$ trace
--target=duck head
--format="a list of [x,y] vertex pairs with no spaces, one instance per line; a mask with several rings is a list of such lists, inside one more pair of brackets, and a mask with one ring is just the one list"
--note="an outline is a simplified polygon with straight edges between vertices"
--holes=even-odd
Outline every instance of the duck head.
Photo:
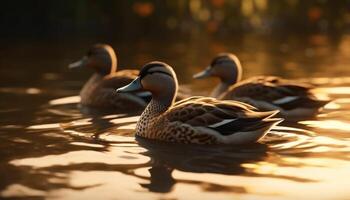
[[84,57],[78,61],[77,61],[68,65],[69,68],[86,67],[94,69],[96,72],[102,75],[107,75],[113,72],[116,72],[117,68],[117,58],[115,53],[112,47],[108,45],[104,44],[97,44],[93,46],[92,46]]
[[241,80],[242,72],[242,70],[241,65],[239,60],[234,54],[228,53],[220,53],[213,59],[211,63],[205,70],[194,75],[193,78],[197,79],[201,79],[209,77],[219,77],[222,82],[227,84],[230,85],[234,84]]
[[164,103],[165,104],[169,104],[171,105],[174,101],[177,93],[178,83],[176,75],[172,67],[165,63],[156,61],[145,64],[142,68],[139,73],[138,77],[129,84],[121,88],[117,89],[117,93],[129,92],[133,92],[143,90],[148,91],[152,93],[152,98]]

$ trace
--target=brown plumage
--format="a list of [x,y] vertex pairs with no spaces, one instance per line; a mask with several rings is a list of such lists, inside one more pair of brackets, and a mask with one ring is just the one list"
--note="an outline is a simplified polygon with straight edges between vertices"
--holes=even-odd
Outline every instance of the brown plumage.
[[114,88],[124,86],[134,79],[138,74],[138,70],[125,70],[117,71],[117,58],[113,48],[105,44],[96,44],[90,48],[87,54],[80,60],[69,65],[70,68],[81,67],[85,67],[93,69],[95,72],[83,87],[80,93],[81,101],[81,105],[91,107],[106,109],[112,109],[120,111],[140,111],[144,109],[150,99],[150,93],[141,95],[136,93],[130,94],[116,94]]
[[[90,48],[87,54],[80,60],[69,65],[70,68],[81,67],[85,67],[93,69],[95,72],[83,87],[80,93],[81,101],[81,105],[90,107],[114,109],[120,111],[140,111],[145,108],[151,97],[151,93],[147,92],[137,92],[126,94],[116,94],[115,89],[128,84],[138,76],[139,72],[138,70],[123,70],[117,71],[117,57],[112,47],[105,44],[96,44]],[[180,100],[187,95],[185,93],[181,93],[181,95],[178,95],[177,100]]]
[[312,92],[313,86],[308,84],[293,81],[273,76],[259,76],[240,81],[242,67],[237,57],[232,54],[220,54],[215,58],[213,60],[211,66],[204,71],[194,76],[196,78],[203,78],[211,76],[219,77],[221,79],[221,83],[216,87],[212,93],[212,96],[225,100],[236,100],[248,103],[262,110],[280,110],[280,115],[288,119],[293,118],[298,118],[311,117],[317,114],[320,109],[330,101],[318,100]]
[[230,144],[242,144],[256,142],[268,132],[273,126],[281,121],[281,119],[272,118],[277,112],[259,112],[254,107],[247,104],[235,101],[224,101],[206,97],[193,97],[174,103],[174,99],[177,91],[177,82],[176,75],[170,66],[161,62],[152,62],[144,66],[139,75],[133,82],[126,86],[117,90],[119,92],[129,92],[136,91],[141,88],[152,93],[152,99],[141,116],[137,124],[136,130],[136,134],[142,137],[170,142],[204,144],[215,144],[219,143]]
[[115,87],[121,87],[127,84],[133,80],[139,72],[136,70],[122,70],[109,75],[103,76],[99,74],[94,74],[83,87],[80,93],[81,100],[81,104],[85,106],[103,108],[112,108],[117,109],[123,111],[131,109],[134,110],[140,110],[144,109],[147,104],[145,100],[133,94],[119,94],[115,93]]

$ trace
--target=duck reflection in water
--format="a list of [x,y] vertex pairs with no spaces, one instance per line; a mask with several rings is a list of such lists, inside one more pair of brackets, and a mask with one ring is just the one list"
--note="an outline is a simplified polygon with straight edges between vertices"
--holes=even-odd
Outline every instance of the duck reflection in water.
[[[185,172],[206,173],[210,173],[234,175],[247,173],[245,168],[240,165],[244,163],[263,161],[267,154],[267,145],[258,143],[250,145],[227,146],[211,145],[209,146],[197,145],[175,144],[162,142],[147,139],[137,136],[136,139],[139,145],[147,150],[144,155],[151,158],[151,168],[148,170],[150,174],[149,179],[150,183],[140,185],[150,191],[164,193],[170,192],[176,183],[197,184],[201,182],[195,181],[183,180],[173,177],[174,170],[177,170]],[[245,189],[237,186],[236,186],[230,189],[243,191]]]

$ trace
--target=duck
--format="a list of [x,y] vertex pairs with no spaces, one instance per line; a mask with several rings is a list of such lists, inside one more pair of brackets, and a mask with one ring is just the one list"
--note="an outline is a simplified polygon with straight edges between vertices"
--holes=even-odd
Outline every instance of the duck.
[[98,108],[125,110],[143,110],[147,104],[151,97],[151,93],[144,92],[125,94],[115,94],[115,87],[121,87],[127,84],[138,76],[138,70],[117,70],[117,57],[115,52],[111,46],[106,44],[96,44],[91,47],[83,58],[73,63],[69,64],[70,69],[82,67],[93,69],[95,73],[90,78],[81,89],[80,94],[80,104],[83,106]]
[[235,100],[247,103],[263,111],[274,110],[279,110],[278,116],[291,120],[312,117],[316,116],[323,107],[331,101],[327,100],[318,100],[311,90],[315,87],[311,85],[291,80],[284,79],[276,76],[260,76],[254,77],[241,81],[242,75],[242,67],[238,57],[231,53],[220,53],[214,58],[206,69],[194,75],[193,78],[198,79],[203,79],[209,77],[216,77],[220,79],[220,83],[213,90],[210,95],[211,96],[223,100]]
[[127,85],[116,90],[117,93],[125,93],[141,91],[148,91],[152,94],[152,98],[150,102],[142,113],[136,125],[136,136],[138,137],[167,142],[190,144],[224,144],[237,145],[254,143],[264,136],[273,127],[282,121],[282,119],[273,117],[279,111],[274,111],[260,112],[254,107],[248,104],[231,100],[219,100],[209,97],[194,96],[175,102],[178,85],[177,77],[172,67],[163,62],[158,61],[154,61],[144,65],[141,70],[137,78]]
[[[139,73],[139,70],[130,69],[122,70],[117,70],[118,60],[114,50],[109,44],[95,44],[89,48],[85,56],[81,59],[68,65],[69,70],[70,69],[85,67],[94,70],[95,72],[86,83],[85,83],[80,92],[80,104],[85,107],[89,107],[118,110],[123,111],[142,111],[151,99],[151,92],[140,92],[120,94],[115,93],[115,88],[121,87],[129,83],[136,78]],[[188,97],[189,90],[182,88],[181,92],[177,95],[176,100],[180,100]]]

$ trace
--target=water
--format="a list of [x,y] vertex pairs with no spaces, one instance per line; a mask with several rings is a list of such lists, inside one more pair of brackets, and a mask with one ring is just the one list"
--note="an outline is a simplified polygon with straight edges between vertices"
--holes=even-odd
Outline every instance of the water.
[[187,41],[171,41],[167,44],[159,41],[136,41],[126,44],[114,42],[113,46],[118,48],[121,65],[136,68],[145,62],[156,59],[166,60],[175,67],[181,83],[196,94],[207,94],[213,86],[212,80],[200,81],[191,81],[191,75],[199,70],[209,62],[211,56],[220,51],[234,51],[242,60],[245,77],[263,74],[279,75],[311,82],[320,86],[315,92],[321,97],[328,97],[334,100],[318,117],[304,121],[284,123],[273,130],[259,143],[246,146],[196,146],[160,143],[134,137],[133,129],[139,115],[124,113],[98,113],[80,109],[77,103],[79,99],[77,95],[81,86],[90,75],[89,71],[67,71],[65,65],[81,56],[82,51],[91,44],[83,41],[65,43],[44,41],[37,43],[7,43],[1,51],[0,86],[0,159],[0,196],[4,198],[55,199],[139,199],[350,199],[350,193],[348,189],[350,173],[350,58],[350,36],[346,35],[335,37],[316,35],[304,37],[276,37],[273,41],[259,36],[249,35],[236,39],[215,40],[210,38],[198,38]]

